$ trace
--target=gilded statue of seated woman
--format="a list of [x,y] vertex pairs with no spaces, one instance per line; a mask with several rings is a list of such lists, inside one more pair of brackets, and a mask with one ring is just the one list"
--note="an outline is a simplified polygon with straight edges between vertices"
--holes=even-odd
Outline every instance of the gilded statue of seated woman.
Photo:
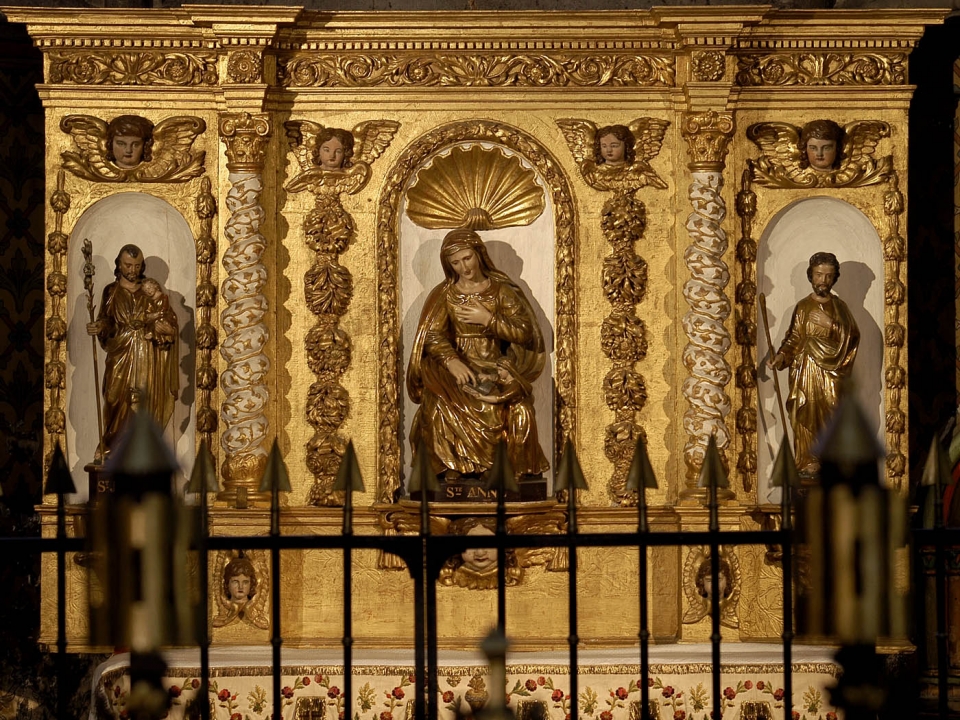
[[472,230],[458,229],[446,234],[440,252],[445,278],[428,296],[418,323],[407,376],[407,386],[411,399],[418,404],[410,435],[411,446],[416,450],[422,439],[433,471],[441,480],[481,479],[493,465],[498,444],[505,439],[510,463],[517,478],[540,477],[550,467],[538,440],[531,383],[541,374],[545,361],[544,340],[532,308],[520,287],[495,267],[480,236]]

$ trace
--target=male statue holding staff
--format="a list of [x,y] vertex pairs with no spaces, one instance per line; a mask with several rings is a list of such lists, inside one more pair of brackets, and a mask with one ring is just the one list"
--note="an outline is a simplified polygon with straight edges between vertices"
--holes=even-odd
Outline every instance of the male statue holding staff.
[[104,410],[104,433],[96,458],[101,462],[132,413],[138,409],[147,409],[162,429],[170,422],[179,387],[177,342],[178,332],[177,318],[158,283],[146,277],[144,255],[138,246],[127,244],[121,248],[115,262],[115,281],[104,288],[97,320],[87,324],[87,334],[97,337],[106,354],[103,384]]
[[860,336],[858,327],[846,304],[830,291],[841,275],[839,263],[834,253],[819,252],[810,257],[807,275],[814,292],[797,303],[784,342],[767,364],[779,371],[789,366],[789,392],[787,407],[794,433],[794,452],[800,476],[811,477],[819,472],[819,460],[812,455],[812,448],[816,438],[837,405],[844,381],[850,376],[857,350]]

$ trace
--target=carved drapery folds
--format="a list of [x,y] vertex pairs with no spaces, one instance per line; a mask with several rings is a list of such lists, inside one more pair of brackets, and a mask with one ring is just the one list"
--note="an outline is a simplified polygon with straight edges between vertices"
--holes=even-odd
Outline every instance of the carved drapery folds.
[[687,436],[683,452],[686,466],[686,485],[680,497],[701,497],[703,493],[696,483],[710,437],[714,435],[722,458],[726,461],[724,450],[731,440],[725,421],[731,410],[731,401],[725,390],[733,374],[725,356],[733,342],[724,324],[730,313],[730,303],[725,291],[731,275],[723,257],[728,245],[725,231],[720,227],[727,211],[722,195],[724,161],[734,125],[731,114],[711,112],[687,113],[682,130],[691,160],[688,166],[693,176],[688,195],[694,211],[688,216],[686,227],[692,242],[685,250],[684,257],[690,277],[684,285],[683,294],[690,308],[681,322],[689,341],[681,357],[690,376],[683,381],[682,392],[689,405],[682,423]]
[[270,334],[264,320],[267,310],[267,300],[263,293],[268,273],[261,259],[267,243],[259,229],[265,213],[261,203],[264,149],[271,130],[267,116],[242,113],[221,116],[220,135],[226,147],[230,187],[225,201],[229,214],[223,232],[229,244],[221,261],[227,274],[220,289],[226,306],[221,315],[221,326],[225,333],[220,352],[227,364],[221,376],[222,395],[221,416],[224,426],[221,436],[221,446],[225,454],[223,465],[224,487],[220,497],[243,507],[256,490],[266,461],[266,438],[269,425],[264,411],[270,398],[266,380],[271,363],[264,351]]
[[[356,194],[365,187],[370,177],[370,165],[386,150],[399,127],[395,121],[378,120],[360,123],[350,131],[323,126],[309,121],[291,121],[286,124],[287,135],[300,169],[287,186],[289,192],[310,191],[315,197],[314,208],[304,220],[304,238],[314,255],[314,262],[304,275],[305,301],[317,320],[306,336],[307,364],[316,377],[308,392],[306,417],[314,432],[306,447],[306,465],[315,478],[308,497],[309,504],[325,506],[342,504],[341,493],[333,493],[333,485],[348,441],[338,433],[350,410],[350,397],[340,381],[350,362],[350,338],[339,326],[340,319],[346,312],[353,295],[353,279],[349,269],[339,263],[339,256],[347,250],[354,234],[354,220],[340,202],[341,194]],[[326,157],[321,148],[337,147],[344,152],[337,158]]]
[[565,52],[539,53],[458,53],[324,53],[306,52],[278,57],[279,82],[286,87],[556,87],[673,87],[675,83],[675,60],[666,55]]

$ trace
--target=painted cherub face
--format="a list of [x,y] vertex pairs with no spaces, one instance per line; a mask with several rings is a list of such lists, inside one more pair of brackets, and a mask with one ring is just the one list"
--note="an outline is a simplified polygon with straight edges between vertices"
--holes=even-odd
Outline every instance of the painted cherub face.
[[809,138],[806,147],[807,158],[811,167],[820,171],[832,170],[837,157],[837,142],[832,139]]
[[344,147],[340,140],[333,136],[319,146],[317,157],[322,169],[327,170],[338,170],[342,169],[345,152]]
[[122,168],[131,168],[135,167],[141,163],[144,146],[144,141],[141,137],[129,135],[119,135],[113,138],[112,145],[112,151],[116,164]]
[[600,143],[600,152],[606,164],[611,165],[622,165],[625,161],[625,143],[612,133],[601,136]]
[[[490,548],[470,548],[463,552],[461,557],[465,566],[474,571],[482,573],[496,565],[497,559],[497,550]],[[478,535],[483,536],[491,536],[495,534],[486,527],[480,526],[476,526],[469,531],[467,535],[474,536]]]
[[251,585],[251,581],[250,577],[244,574],[241,574],[231,577],[228,584],[229,594],[229,599],[234,602],[246,602],[249,598],[249,594]]

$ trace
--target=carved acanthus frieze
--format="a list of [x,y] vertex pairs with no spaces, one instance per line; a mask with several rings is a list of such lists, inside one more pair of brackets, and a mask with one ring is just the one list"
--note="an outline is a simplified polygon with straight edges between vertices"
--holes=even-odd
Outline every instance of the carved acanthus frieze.
[[556,52],[537,54],[512,53],[508,54],[447,54],[443,53],[427,54],[401,53],[388,54],[324,53],[302,52],[278,58],[280,84],[285,87],[637,87],[673,87],[675,83],[675,65],[673,57],[657,55]]
[[747,130],[747,137],[757,145],[764,154],[759,158],[749,161],[753,182],[763,187],[796,188],[862,187],[887,182],[893,172],[893,159],[890,155],[879,158],[874,157],[878,143],[890,135],[889,123],[878,121],[857,121],[836,127],[841,137],[837,167],[825,171],[810,166],[801,145],[801,128],[788,123],[768,122],[751,125]]
[[820,86],[855,86],[904,85],[907,81],[907,55],[903,53],[882,54],[878,53],[807,52],[790,54],[759,54],[743,55],[738,59],[737,84],[741,86],[786,86],[797,85]]
[[138,52],[105,50],[55,51],[48,53],[49,65],[47,80],[53,84],[140,86],[173,86],[190,87],[194,86],[209,87],[218,84],[217,57],[216,52]]

